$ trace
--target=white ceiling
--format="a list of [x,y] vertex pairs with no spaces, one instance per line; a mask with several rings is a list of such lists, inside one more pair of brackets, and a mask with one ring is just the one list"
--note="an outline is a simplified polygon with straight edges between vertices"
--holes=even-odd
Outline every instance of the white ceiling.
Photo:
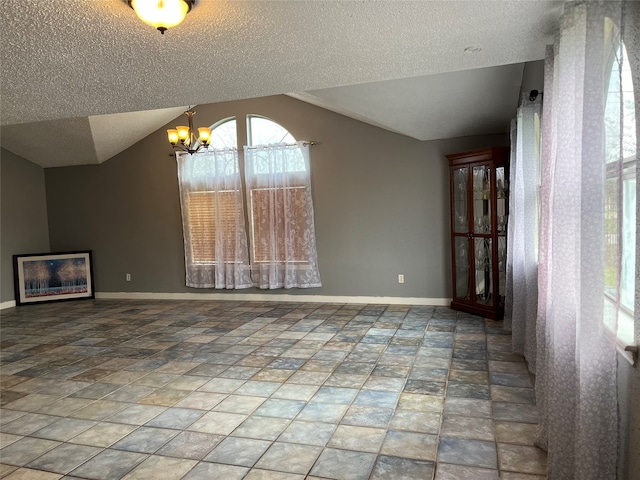
[[[551,42],[564,1],[522,0],[353,1],[343,0],[223,1],[200,0],[180,26],[161,34],[139,21],[125,0],[4,0],[0,1],[1,38],[1,145],[44,167],[103,162],[181,114],[185,106],[285,93],[321,106],[421,140],[505,131],[518,102],[524,62],[543,59],[545,45]],[[478,53],[464,52],[469,47],[481,47]],[[35,134],[40,145],[32,145]]]

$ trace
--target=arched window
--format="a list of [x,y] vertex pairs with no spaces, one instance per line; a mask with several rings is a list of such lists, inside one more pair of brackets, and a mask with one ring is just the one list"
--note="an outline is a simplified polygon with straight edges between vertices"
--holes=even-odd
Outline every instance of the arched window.
[[252,266],[252,277],[255,284],[261,288],[315,287],[320,286],[317,264],[309,163],[309,144],[300,144],[287,129],[267,118],[250,114],[247,118],[247,145],[245,149],[245,181],[247,192],[247,207],[249,220],[250,243]]
[[608,50],[610,70],[607,74],[605,112],[604,117],[606,182],[605,193],[605,321],[613,327],[617,318],[617,336],[626,343],[633,343],[634,325],[636,215],[636,175],[637,153],[636,124],[633,82],[627,52],[617,26],[608,18],[605,23],[605,33],[609,46]]
[[274,171],[283,172],[303,172],[307,170],[301,150],[296,147],[286,149],[287,154],[274,157],[271,149],[264,147],[270,145],[288,145],[292,147],[297,144],[296,140],[290,132],[276,122],[265,117],[254,115],[247,115],[247,140],[248,148],[254,153],[251,168],[246,174],[267,174]]
[[238,144],[237,137],[237,123],[235,117],[231,117],[222,120],[211,126],[211,147],[215,149],[236,148]]
[[[299,143],[287,129],[270,119],[257,115],[247,115],[247,140],[243,157],[239,158],[236,146],[241,144],[235,117],[226,118],[212,125],[210,148],[193,155],[178,155],[187,269],[187,284],[194,287],[241,288],[253,285],[262,288],[316,287],[321,285],[317,265],[309,164],[309,143]],[[247,280],[248,259],[245,229],[247,219],[249,229],[250,271],[251,279]],[[246,220],[244,215],[243,186],[246,190]],[[244,169],[244,185],[239,176]]]
[[249,146],[268,145],[286,143],[295,143],[296,141],[289,131],[274,121],[262,116],[254,115],[248,115],[247,120],[247,125],[248,137],[247,142]]

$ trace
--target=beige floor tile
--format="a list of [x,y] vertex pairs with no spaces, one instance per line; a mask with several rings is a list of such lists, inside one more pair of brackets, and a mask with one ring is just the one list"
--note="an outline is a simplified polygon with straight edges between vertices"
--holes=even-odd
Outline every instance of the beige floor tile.
[[52,395],[33,393],[4,405],[4,408],[11,410],[18,410],[26,412],[34,412],[58,400],[60,397]]
[[122,402],[115,402],[98,400],[91,403],[84,408],[71,413],[70,416],[80,419],[91,420],[103,420],[115,414],[130,405],[130,404]]
[[242,479],[245,480],[304,480],[306,475],[278,472],[269,470],[253,469]]
[[509,472],[503,472],[500,480],[547,480],[547,476],[525,474]]
[[123,480],[147,480],[151,479],[158,480],[179,480],[191,470],[198,462],[194,460],[182,459],[158,456],[150,456],[123,478]]
[[441,397],[428,395],[408,393],[403,393],[400,397],[397,408],[403,410],[414,410],[439,413],[442,412],[444,404],[444,399]]
[[19,467],[0,463],[0,478],[4,478],[11,473],[17,470],[18,470]]
[[412,410],[396,410],[389,425],[389,428],[395,430],[402,430],[423,433],[438,434],[441,422],[441,414],[432,412],[424,412]]
[[498,443],[498,452],[499,466],[501,470],[539,475],[545,475],[547,466],[546,461],[546,453],[537,447],[506,444],[502,443]]
[[33,469],[25,468],[19,468],[12,473],[5,477],[4,476],[5,480],[56,480],[61,479],[63,475],[54,473],[41,471]]
[[459,415],[470,417],[477,417],[492,418],[492,408],[491,401],[478,399],[449,397],[445,399],[444,414]]
[[499,471],[495,470],[459,465],[448,464],[439,462],[436,468],[435,480],[499,480]]
[[217,405],[227,397],[227,394],[204,392],[191,392],[188,396],[176,403],[175,407],[209,410]]
[[387,434],[382,446],[380,453],[387,455],[404,458],[409,458],[422,460],[435,461],[438,441],[438,437],[435,435],[389,430]]
[[485,385],[489,383],[489,378],[487,372],[480,371],[460,370],[456,370],[452,369],[449,373],[449,381],[471,384]]
[[377,453],[386,435],[386,429],[344,425],[339,425],[327,445],[330,447],[357,451]]
[[495,429],[496,441],[502,443],[518,444],[522,445],[533,446],[537,430],[537,424],[510,422],[495,421]]
[[494,441],[494,424],[493,420],[485,418],[469,417],[454,415],[449,415],[445,414],[440,432],[441,436],[456,437],[480,440]]
[[189,391],[164,388],[161,388],[139,400],[139,403],[153,405],[171,407],[189,395]]
[[215,406],[212,410],[215,411],[244,414],[250,414],[256,410],[261,404],[265,402],[266,398],[264,397],[241,395],[234,395],[232,394]]
[[[6,433],[0,433],[0,448],[3,448],[18,440],[19,440],[24,437],[23,436]],[[1,459],[1,454],[0,457]]]
[[217,412],[209,412],[204,415],[198,420],[188,427],[189,430],[215,434],[228,435],[246,419],[247,415],[233,413]]
[[123,424],[110,423],[102,422],[86,430],[85,431],[69,440],[70,443],[102,447],[108,447],[127,435],[137,428],[136,426]]

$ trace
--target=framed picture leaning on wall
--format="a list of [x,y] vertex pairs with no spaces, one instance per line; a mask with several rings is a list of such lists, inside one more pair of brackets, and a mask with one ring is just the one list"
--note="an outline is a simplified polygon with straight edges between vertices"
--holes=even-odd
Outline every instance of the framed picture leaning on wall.
[[93,282],[92,257],[92,251],[13,255],[16,305],[21,305],[45,302],[90,298],[95,298]]

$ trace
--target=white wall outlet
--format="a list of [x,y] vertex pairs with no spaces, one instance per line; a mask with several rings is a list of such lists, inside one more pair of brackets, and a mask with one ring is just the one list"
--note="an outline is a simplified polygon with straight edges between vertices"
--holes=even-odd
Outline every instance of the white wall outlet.
[[131,275],[130,273],[126,273],[126,281],[129,282],[131,281]]
[[398,274],[398,283],[400,284],[404,284],[405,282],[404,274]]

